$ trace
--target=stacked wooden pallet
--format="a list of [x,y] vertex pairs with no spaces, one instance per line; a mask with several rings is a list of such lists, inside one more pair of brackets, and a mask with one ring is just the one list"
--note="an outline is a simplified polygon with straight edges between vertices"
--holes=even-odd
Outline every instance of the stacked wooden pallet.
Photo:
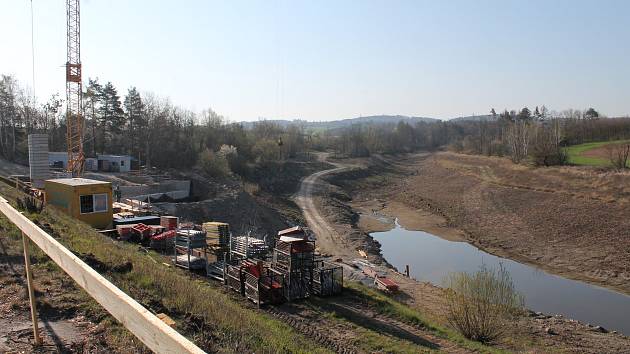
[[206,222],[201,226],[206,233],[207,241],[208,245],[215,246],[223,247],[227,247],[229,244],[230,231],[229,224],[220,222]]

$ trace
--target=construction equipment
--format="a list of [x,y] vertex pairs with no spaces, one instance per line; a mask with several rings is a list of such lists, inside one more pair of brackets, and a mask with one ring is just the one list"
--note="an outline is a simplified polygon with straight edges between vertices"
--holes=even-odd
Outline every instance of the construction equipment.
[[83,174],[85,159],[83,148],[83,125],[82,102],[82,77],[81,73],[82,69],[80,57],[80,0],[66,0],[67,22],[67,50],[66,73],[66,101],[67,107],[66,114],[68,159],[67,172],[71,173],[73,177],[79,177]]

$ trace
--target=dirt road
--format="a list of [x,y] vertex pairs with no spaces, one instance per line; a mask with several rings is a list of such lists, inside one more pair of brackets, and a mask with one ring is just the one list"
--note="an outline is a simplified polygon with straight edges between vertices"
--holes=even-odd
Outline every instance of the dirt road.
[[[346,163],[335,162],[333,169],[318,172],[304,179],[295,200],[303,212],[309,226],[317,236],[322,250],[345,260],[357,258],[358,237],[368,238],[373,226],[387,228],[387,222],[383,223],[380,216],[397,217],[407,228],[427,230],[448,239],[467,241],[478,244],[471,234],[476,234],[475,221],[494,214],[481,214],[479,208],[483,207],[477,189],[481,186],[498,186],[517,183],[507,180],[518,176],[518,184],[530,188],[520,188],[528,194],[535,193],[536,189],[549,188],[549,183],[560,184],[565,177],[541,171],[544,175],[528,173],[528,169],[517,166],[515,170],[498,175],[498,166],[483,166],[477,162],[464,165],[458,156],[457,169],[451,154],[417,154],[400,157],[379,157],[361,160],[352,160]],[[628,338],[621,335],[594,331],[592,326],[561,317],[532,314],[519,319],[514,325],[509,336],[513,339],[497,345],[502,348],[517,351],[545,352],[549,349],[579,353],[600,353],[602,348],[611,353],[626,352],[630,342]],[[401,292],[396,299],[418,309],[428,317],[444,324],[444,294],[441,288],[407,278],[388,268],[388,276],[400,284]],[[357,218],[348,218],[345,214],[357,212],[368,219],[378,219],[365,228]],[[514,200],[521,206],[526,195],[516,198],[514,192],[496,199],[506,202]],[[475,213],[463,219],[458,212],[465,207],[470,207]],[[577,182],[587,185],[581,178],[575,177],[568,186],[574,187]],[[370,260],[379,261],[378,247],[370,256]],[[536,183],[536,187],[525,185],[543,177],[546,183]],[[562,195],[574,192],[567,187],[553,195]],[[588,200],[607,197],[590,194]],[[554,336],[548,333],[547,328],[553,329]],[[479,178],[483,179],[487,183],[479,183]],[[504,221],[507,216],[501,212]],[[378,268],[386,269],[384,264]]]
[[346,242],[335,229],[335,227],[322,215],[315,202],[319,192],[324,190],[322,178],[325,176],[356,168],[358,166],[347,164],[343,164],[326,161],[329,154],[319,154],[318,159],[332,164],[334,168],[317,172],[303,179],[299,189],[294,198],[296,204],[300,207],[310,229],[317,236],[317,244],[321,252],[337,256],[350,256],[348,248],[339,246],[347,246]]

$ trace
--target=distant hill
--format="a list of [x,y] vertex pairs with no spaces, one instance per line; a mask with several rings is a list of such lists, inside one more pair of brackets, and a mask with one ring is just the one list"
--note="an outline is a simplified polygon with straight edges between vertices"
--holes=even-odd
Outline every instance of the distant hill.
[[[329,121],[316,121],[294,120],[269,120],[284,127],[292,124],[303,125],[306,129],[317,130],[331,130],[343,128],[357,124],[384,124],[393,123],[395,124],[401,121],[412,124],[420,122],[426,122],[428,123],[440,121],[439,119],[423,117],[414,117],[398,115],[379,115],[375,116],[369,116],[345,119]],[[245,128],[251,128],[257,122],[241,122]]]
[[497,119],[498,115],[497,116],[493,116],[489,114],[487,115],[476,115],[460,117],[454,118],[452,118],[448,121],[455,121],[453,122],[462,121],[493,121]]

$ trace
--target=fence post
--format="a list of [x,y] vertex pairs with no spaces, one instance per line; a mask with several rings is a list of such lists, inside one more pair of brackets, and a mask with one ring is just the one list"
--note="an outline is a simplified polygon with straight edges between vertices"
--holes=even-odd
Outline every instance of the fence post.
[[41,344],[41,339],[39,335],[38,321],[37,316],[36,302],[35,297],[32,280],[32,276],[30,260],[30,255],[29,248],[28,239],[22,231],[22,236],[24,252],[25,262],[25,267],[26,271],[30,305],[34,337],[34,341],[35,345]]

